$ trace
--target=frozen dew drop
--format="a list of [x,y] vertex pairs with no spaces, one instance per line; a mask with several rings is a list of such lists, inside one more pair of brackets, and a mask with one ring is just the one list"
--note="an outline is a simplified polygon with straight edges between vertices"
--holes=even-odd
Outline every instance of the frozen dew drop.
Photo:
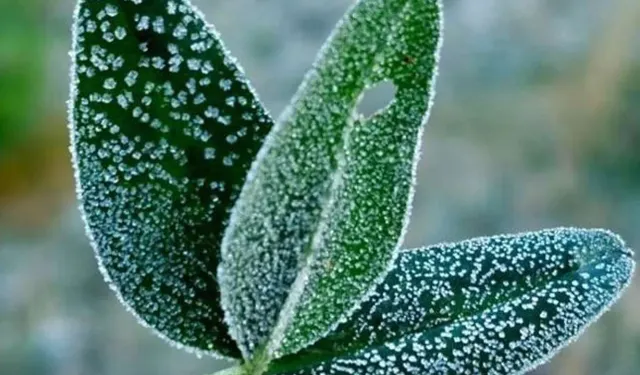
[[210,148],[210,147],[205,149],[205,159],[209,160],[214,159],[216,154],[216,150],[214,148]]
[[112,89],[116,88],[117,83],[115,79],[110,77],[111,78],[107,78],[104,82],[103,87],[108,90],[112,90]]

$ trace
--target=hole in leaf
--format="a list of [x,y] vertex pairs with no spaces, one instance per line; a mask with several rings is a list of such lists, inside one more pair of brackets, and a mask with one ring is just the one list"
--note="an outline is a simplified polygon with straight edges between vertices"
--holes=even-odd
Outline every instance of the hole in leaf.
[[358,113],[368,118],[389,105],[393,99],[396,93],[396,86],[390,81],[382,81],[364,91],[360,98],[360,99],[356,108]]

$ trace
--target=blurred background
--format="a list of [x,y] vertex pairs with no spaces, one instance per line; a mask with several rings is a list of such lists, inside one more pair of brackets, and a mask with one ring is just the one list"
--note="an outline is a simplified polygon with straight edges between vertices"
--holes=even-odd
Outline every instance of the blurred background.
[[[425,136],[412,222],[406,247],[483,235],[565,225],[609,228],[621,234],[632,248],[640,249],[640,0],[445,0],[446,31],[436,105]],[[0,375],[204,375],[227,365],[212,359],[200,359],[170,347],[136,323],[108,289],[98,271],[77,210],[68,149],[66,110],[72,0],[0,0]],[[275,116],[283,109],[331,29],[352,0],[194,0],[221,32],[229,48],[238,57],[267,106]],[[640,375],[640,288],[636,282],[617,305],[576,342],[534,373],[538,375]]]

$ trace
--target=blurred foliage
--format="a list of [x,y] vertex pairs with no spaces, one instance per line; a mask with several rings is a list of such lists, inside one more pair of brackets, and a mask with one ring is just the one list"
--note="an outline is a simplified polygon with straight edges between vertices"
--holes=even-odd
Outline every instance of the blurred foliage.
[[[636,0],[446,0],[446,30],[436,104],[426,133],[411,227],[405,245],[410,246],[482,235],[564,225],[611,228],[622,235],[633,249],[640,249],[640,39],[640,2]],[[33,375],[200,375],[214,372],[222,363],[211,359],[201,360],[170,347],[147,332],[122,308],[100,277],[76,208],[68,150],[65,103],[68,89],[68,53],[73,0],[0,0],[0,374]],[[221,32],[226,44],[241,62],[264,102],[276,117],[288,101],[328,33],[352,0],[194,0]],[[640,362],[640,289],[634,285],[625,298],[581,339],[534,373],[540,375],[637,375]]]
[[37,109],[39,102],[44,66],[44,52],[43,35],[45,31],[43,24],[43,17],[44,9],[42,0],[24,0],[16,2],[5,0],[0,3],[0,154],[0,158],[6,148],[28,129],[38,114]]
[[608,176],[597,176],[598,179],[610,178],[613,186],[618,189],[640,189],[640,154],[639,150],[640,144],[640,67],[636,66],[628,74],[620,88],[620,101],[616,103],[618,110],[612,114],[610,132],[617,136],[602,139],[589,156],[588,164],[593,165],[595,169],[608,174]]

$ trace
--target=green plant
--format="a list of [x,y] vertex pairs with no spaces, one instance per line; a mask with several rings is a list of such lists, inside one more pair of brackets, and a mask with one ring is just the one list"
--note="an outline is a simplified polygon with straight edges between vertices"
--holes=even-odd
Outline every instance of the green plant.
[[[80,0],[75,16],[70,116],[73,157],[82,211],[103,275],[118,297],[142,323],[173,344],[197,352],[239,359],[239,366],[223,372],[243,374],[508,374],[525,372],[552,356],[611,305],[629,282],[634,269],[631,252],[617,236],[607,231],[566,228],[483,238],[413,250],[398,250],[408,219],[421,133],[431,107],[442,29],[440,0],[360,0],[353,6],[333,34],[287,110],[274,123],[217,34],[187,0]],[[389,106],[366,118],[355,110],[365,90],[382,82],[391,82],[397,90]]]

